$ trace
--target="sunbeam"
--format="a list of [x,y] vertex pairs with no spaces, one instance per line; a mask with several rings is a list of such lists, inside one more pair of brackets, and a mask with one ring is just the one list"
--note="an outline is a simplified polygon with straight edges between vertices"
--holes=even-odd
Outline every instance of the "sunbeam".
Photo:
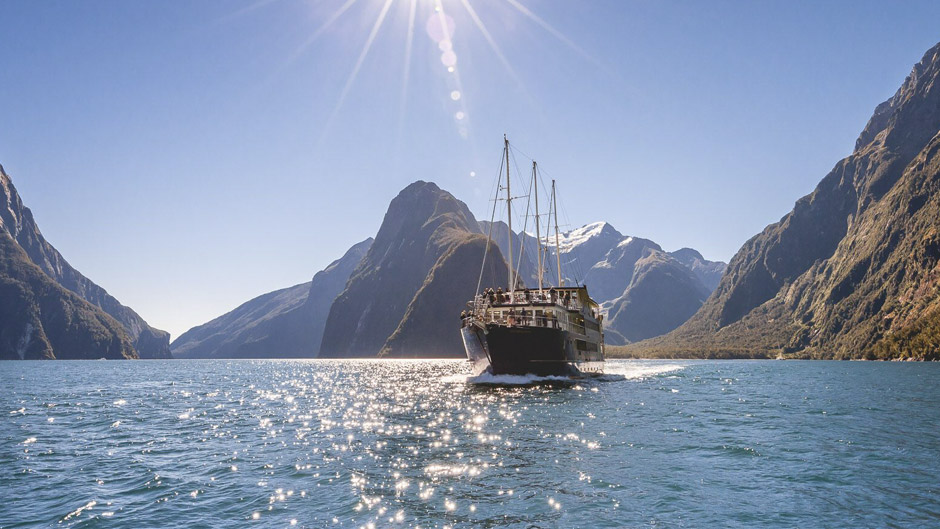
[[339,8],[305,41],[297,49],[285,62],[285,66],[290,64],[306,51],[309,46],[339,18],[358,0],[348,0]]
[[568,46],[581,55],[590,62],[606,70],[607,68],[592,56],[563,34],[527,8],[517,0],[505,0],[521,13],[536,23],[556,38]]
[[524,85],[502,52],[495,40],[485,26],[468,0],[460,0],[462,4],[481,33],[497,57],[506,69],[511,77],[519,86],[522,91],[526,93]]
[[[330,129],[333,122],[341,109],[348,94],[360,70],[365,59],[369,52],[378,32],[381,28],[389,10],[395,0],[386,0],[377,18],[359,55],[354,67],[347,80],[340,94],[338,101],[325,125],[321,135],[321,143]],[[348,4],[355,1],[356,0],[349,0]]]
[[407,30],[404,57],[404,65],[401,88],[399,108],[399,116],[398,131],[396,141],[400,144],[403,132],[407,101],[408,84],[410,76],[411,59],[416,15],[417,0],[411,0],[410,5],[409,20]]

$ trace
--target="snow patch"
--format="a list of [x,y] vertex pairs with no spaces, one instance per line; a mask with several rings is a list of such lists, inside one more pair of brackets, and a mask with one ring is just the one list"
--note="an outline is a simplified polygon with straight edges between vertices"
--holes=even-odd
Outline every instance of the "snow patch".
[[562,252],[569,252],[575,247],[586,242],[592,238],[601,235],[605,227],[610,225],[606,222],[595,222],[559,235],[559,247]]
[[617,247],[623,247],[629,245],[634,239],[634,237],[630,236],[629,236],[625,238],[619,243],[618,243]]

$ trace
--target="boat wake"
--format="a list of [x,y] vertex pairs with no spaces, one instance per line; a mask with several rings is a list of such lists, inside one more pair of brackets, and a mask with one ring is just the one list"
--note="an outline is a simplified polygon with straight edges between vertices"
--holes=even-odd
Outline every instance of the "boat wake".
[[473,385],[512,386],[521,386],[541,384],[574,384],[587,380],[603,382],[612,382],[650,378],[684,369],[686,365],[675,363],[650,365],[643,363],[634,363],[608,362],[605,368],[605,373],[601,375],[585,377],[518,375],[496,375],[485,373],[476,376],[463,374],[457,374],[444,377],[442,382]]
[[605,373],[597,379],[611,381],[622,380],[643,379],[657,376],[677,371],[684,369],[687,366],[679,363],[655,364],[649,364],[645,362],[626,362],[608,361],[605,366]]

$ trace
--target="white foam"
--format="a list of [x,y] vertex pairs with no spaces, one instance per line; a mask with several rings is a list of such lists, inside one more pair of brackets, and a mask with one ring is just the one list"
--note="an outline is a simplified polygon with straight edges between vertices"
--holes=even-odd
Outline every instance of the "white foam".
[[684,369],[686,366],[679,363],[672,363],[662,364],[658,363],[652,364],[642,360],[640,361],[610,361],[606,362],[604,371],[606,376],[610,375],[622,377],[626,379],[639,379],[652,377]]
[[574,382],[575,379],[563,376],[539,376],[530,374],[524,375],[493,375],[489,373],[484,373],[476,376],[463,374],[455,375],[451,375],[443,378],[443,382],[448,383],[452,383],[478,385],[507,385],[511,386],[537,384],[535,383],[560,381],[567,382]]
[[[589,379],[604,381],[618,381],[648,378],[684,369],[686,365],[678,363],[653,364],[643,360],[615,360],[605,362],[604,373],[600,375],[589,377]],[[511,386],[536,384],[546,382],[567,382],[574,383],[584,379],[581,377],[552,376],[522,375],[493,375],[489,373],[484,373],[479,375],[457,374],[443,377],[441,382],[453,384],[488,385],[506,385]]]

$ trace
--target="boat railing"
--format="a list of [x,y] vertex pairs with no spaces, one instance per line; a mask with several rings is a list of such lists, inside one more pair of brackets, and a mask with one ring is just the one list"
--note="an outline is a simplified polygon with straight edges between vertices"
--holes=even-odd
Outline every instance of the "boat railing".
[[474,311],[492,307],[509,307],[517,305],[521,305],[544,304],[570,310],[580,311],[583,306],[577,298],[569,298],[568,300],[556,295],[554,301],[548,293],[542,294],[541,295],[537,292],[531,292],[527,297],[523,292],[516,292],[512,295],[507,293],[491,297],[483,294],[476,295],[472,303]]

